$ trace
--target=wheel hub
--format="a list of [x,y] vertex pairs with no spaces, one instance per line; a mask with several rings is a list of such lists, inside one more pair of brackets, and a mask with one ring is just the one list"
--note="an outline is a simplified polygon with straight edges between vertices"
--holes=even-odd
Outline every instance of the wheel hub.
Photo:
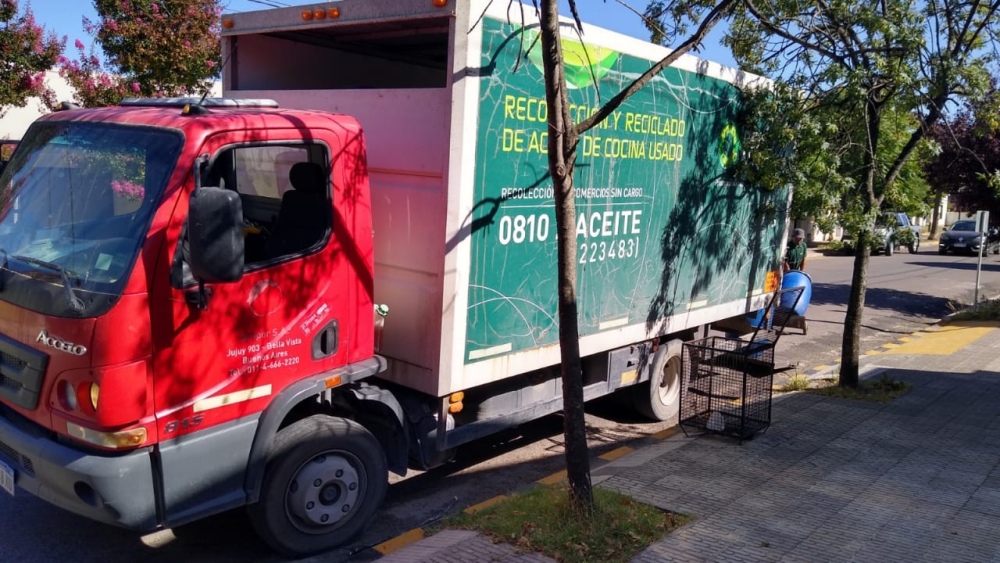
[[667,405],[672,404],[675,399],[676,387],[680,384],[681,370],[681,361],[679,357],[671,357],[665,362],[657,390],[659,397],[661,403]]
[[348,516],[358,505],[362,487],[361,477],[353,464],[343,456],[331,454],[317,455],[303,465],[289,484],[287,498],[287,507],[296,520],[307,527],[328,527],[337,524]]

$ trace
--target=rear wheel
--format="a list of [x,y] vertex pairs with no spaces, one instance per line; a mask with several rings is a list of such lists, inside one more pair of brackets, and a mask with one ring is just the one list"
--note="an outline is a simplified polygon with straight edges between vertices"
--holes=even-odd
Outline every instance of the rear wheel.
[[388,484],[387,466],[384,453],[378,441],[361,425],[353,421],[320,415],[316,415],[291,424],[276,435],[271,451],[259,502],[248,506],[250,518],[257,533],[274,550],[285,555],[297,557],[324,551],[346,542],[362,531],[374,515],[386,492]]
[[679,412],[682,371],[682,361],[681,356],[683,348],[682,340],[671,340],[658,348],[649,365],[650,380],[633,388],[633,402],[637,411],[644,416],[653,420],[664,421],[676,418]]

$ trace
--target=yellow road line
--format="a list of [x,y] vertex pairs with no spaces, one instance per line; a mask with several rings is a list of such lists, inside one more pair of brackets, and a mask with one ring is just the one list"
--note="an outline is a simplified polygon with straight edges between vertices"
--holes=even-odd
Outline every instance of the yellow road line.
[[383,555],[387,555],[420,540],[424,538],[424,531],[420,527],[409,531],[396,537],[386,541],[373,547],[373,549],[377,551]]
[[634,450],[631,448],[626,446],[622,446],[598,456],[601,459],[608,461],[612,461],[620,458],[632,452]]
[[658,440],[662,440],[670,437],[680,432],[680,428],[675,426],[655,433],[651,435],[651,437]]
[[888,354],[944,355],[949,355],[954,353],[996,330],[999,325],[995,323],[970,322],[966,323],[957,323],[941,327],[937,330],[918,334],[915,339],[884,353]]
[[479,503],[468,507],[464,509],[464,513],[471,514],[481,511],[507,499],[507,496],[503,495],[499,495]]
[[567,470],[563,470],[546,477],[538,480],[537,482],[544,485],[551,485],[556,484],[562,481],[567,478]]

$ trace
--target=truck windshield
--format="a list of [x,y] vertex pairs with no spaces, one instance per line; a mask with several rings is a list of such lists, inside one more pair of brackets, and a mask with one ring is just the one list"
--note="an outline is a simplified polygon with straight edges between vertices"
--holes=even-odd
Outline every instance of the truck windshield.
[[176,163],[183,141],[180,133],[167,130],[93,123],[52,121],[34,123],[21,142],[20,149],[0,176],[0,299],[48,315],[74,317],[102,315],[119,297],[143,241],[156,204]]

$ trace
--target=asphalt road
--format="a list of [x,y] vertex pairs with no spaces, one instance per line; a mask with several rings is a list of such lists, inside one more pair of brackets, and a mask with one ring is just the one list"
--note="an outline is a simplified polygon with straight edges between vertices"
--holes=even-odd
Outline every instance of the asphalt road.
[[[922,246],[916,255],[903,250],[891,256],[877,255],[870,258],[867,278],[868,286],[862,320],[861,352],[874,349],[903,335],[925,328],[948,314],[973,303],[976,285],[977,256],[938,255],[936,243],[922,240]],[[833,365],[840,357],[844,321],[853,271],[854,257],[835,254],[824,255],[810,250],[806,271],[813,280],[812,300],[808,312],[808,334],[804,336],[792,328],[779,342],[776,352],[776,362],[794,365],[804,372],[821,365]],[[979,295],[980,300],[1000,295],[1000,255],[983,256]]]
[[[279,561],[255,537],[242,511],[235,511],[172,530],[142,536],[98,524],[66,513],[21,492],[14,499],[0,492],[0,560],[27,563],[59,561],[85,562],[194,562]],[[316,557],[308,561],[370,561],[378,558],[369,546],[425,524],[446,513],[510,491],[562,469],[562,418],[554,415],[461,449],[454,463],[431,472],[414,474],[392,484],[380,515],[360,540],[346,549]],[[925,241],[921,253],[871,257],[862,341],[864,351],[924,327],[952,311],[956,303],[971,303],[975,285],[976,258],[938,255],[935,246]],[[853,258],[846,256],[824,256],[811,252],[806,268],[814,283],[807,335],[787,334],[779,343],[775,359],[807,370],[821,364],[831,364],[838,358]],[[647,424],[633,417],[610,400],[591,404],[587,420],[594,456],[664,428],[663,424]],[[1000,257],[990,255],[983,260],[981,296],[1000,295]]]

